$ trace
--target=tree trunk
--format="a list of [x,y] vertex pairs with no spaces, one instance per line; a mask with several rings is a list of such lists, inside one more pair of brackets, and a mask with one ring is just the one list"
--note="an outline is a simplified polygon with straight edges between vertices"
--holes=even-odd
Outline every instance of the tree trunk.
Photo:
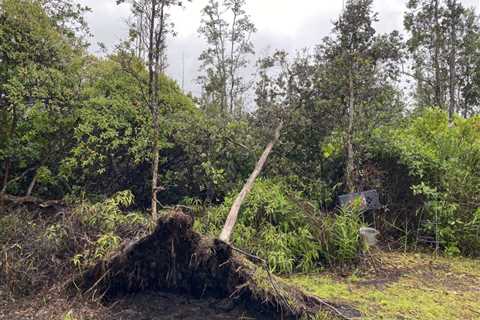
[[[12,162],[11,157],[7,157],[5,161],[5,167],[4,165],[5,170],[4,174],[2,190],[1,189],[0,193],[6,193],[8,188],[10,172],[12,168]],[[12,123],[10,128],[8,137],[6,139],[8,144],[12,143],[10,141],[13,137],[15,133],[16,129],[17,121],[17,115],[15,106],[13,106],[12,109]]]
[[158,201],[158,192],[159,190],[158,185],[159,157],[159,153],[158,142],[154,144],[153,150],[153,154],[152,177],[152,197],[151,202],[152,218],[156,221],[158,218],[158,211],[157,207]]
[[275,131],[273,139],[268,144],[250,176],[235,200],[231,208],[228,216],[221,233],[219,239],[225,242],[230,242],[231,236],[238,217],[239,211],[242,204],[252,188],[256,179],[261,172],[274,146],[280,138],[280,133],[283,126],[283,122],[280,122]]
[[456,65],[455,67],[456,61],[456,41],[457,37],[456,32],[456,25],[457,21],[456,16],[456,0],[453,0],[450,7],[451,13],[451,27],[450,33],[451,31],[450,39],[451,43],[449,65],[449,93],[450,97],[449,106],[449,113],[448,111],[449,119],[449,123],[452,124],[454,115],[456,108]]
[[230,113],[233,114],[234,110],[234,98],[235,80],[234,55],[235,43],[235,39],[237,15],[235,11],[234,14],[231,35],[231,45],[230,60],[231,58],[230,65],[230,90],[229,94],[230,104]]
[[27,190],[26,197],[30,197],[36,184],[37,178],[37,174],[35,174]]
[[5,162],[4,166],[4,170],[3,185],[1,190],[0,193],[5,193],[7,189],[9,180],[10,170],[11,163],[10,159],[6,159]]
[[349,105],[347,137],[346,147],[347,149],[346,177],[346,185],[348,192],[354,192],[355,190],[353,175],[354,173],[354,162],[353,137],[354,110],[355,98],[354,93],[353,74],[353,70],[350,70],[349,75]]
[[440,46],[439,13],[439,0],[435,0],[434,15],[434,20],[435,18],[434,25],[434,59],[435,81],[435,102],[438,107],[444,108],[443,100],[442,95],[442,84],[440,66]]

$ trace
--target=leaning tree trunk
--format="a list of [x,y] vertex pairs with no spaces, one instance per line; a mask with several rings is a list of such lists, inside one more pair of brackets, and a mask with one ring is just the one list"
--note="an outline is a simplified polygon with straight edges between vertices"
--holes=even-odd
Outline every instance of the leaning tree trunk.
[[235,200],[232,206],[219,238],[221,240],[228,243],[230,240],[232,232],[237,220],[240,208],[246,197],[251,190],[253,186],[256,179],[261,172],[274,146],[279,139],[281,130],[283,126],[283,122],[280,122],[275,131],[273,139],[268,144],[250,176]]

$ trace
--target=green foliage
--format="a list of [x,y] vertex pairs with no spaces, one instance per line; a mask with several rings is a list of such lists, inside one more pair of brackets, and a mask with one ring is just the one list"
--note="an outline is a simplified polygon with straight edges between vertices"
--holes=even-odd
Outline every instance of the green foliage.
[[11,182],[7,185],[7,191],[14,193],[24,192],[36,175],[39,188],[37,193],[44,194],[44,187],[49,189],[49,194],[59,194],[65,185],[63,180],[58,174],[59,164],[68,151],[70,134],[75,122],[73,110],[79,105],[79,94],[80,74],[83,61],[83,48],[65,34],[66,28],[60,28],[64,17],[58,16],[54,18],[49,16],[39,1],[22,0],[18,1],[7,0],[2,2],[0,16],[0,161],[5,164],[2,168],[2,176]]
[[[240,248],[246,249],[255,254],[267,259],[272,271],[282,273],[290,273],[294,271],[307,271],[312,270],[317,266],[320,246],[313,236],[311,227],[301,209],[289,196],[290,192],[284,183],[269,180],[261,179],[255,183],[254,188],[247,198],[239,214],[239,218],[233,236],[233,243]],[[224,204],[212,209],[195,224],[199,231],[215,236],[218,236],[231,206],[236,196],[236,191],[226,197]]]
[[210,0],[202,10],[202,17],[199,35],[206,40],[208,46],[199,57],[200,67],[204,74],[198,78],[204,90],[202,98],[205,108],[217,107],[225,114],[242,114],[245,103],[245,94],[249,89],[249,83],[244,79],[243,71],[249,66],[249,57],[254,54],[254,48],[251,39],[252,34],[256,32],[256,28],[246,11],[246,0]]
[[358,257],[362,247],[359,231],[363,224],[361,219],[362,211],[359,202],[355,202],[348,206],[339,208],[335,218],[325,224],[326,230],[324,231],[329,233],[326,238],[326,242],[322,251],[326,256],[327,260],[331,264],[348,265],[353,263]]
[[77,319],[74,314],[72,310],[68,311],[63,317],[63,320],[75,320]]
[[443,248],[453,254],[461,252],[467,254],[479,253],[480,245],[478,238],[480,227],[478,219],[478,211],[480,200],[480,120],[477,116],[469,119],[456,118],[452,126],[449,126],[447,114],[439,109],[428,109],[418,115],[413,117],[401,127],[386,129],[381,129],[376,132],[375,149],[378,154],[398,159],[399,163],[407,167],[415,182],[412,188],[414,194],[423,198],[424,202],[423,210],[419,214],[425,213],[423,228],[433,236],[438,237]]
[[148,219],[143,215],[139,213],[124,213],[122,209],[130,207],[134,202],[134,195],[129,191],[122,191],[103,201],[92,204],[84,200],[77,204],[74,213],[81,224],[94,234],[96,239],[93,243],[93,246],[89,247],[82,252],[75,255],[72,259],[73,263],[77,268],[81,269],[100,259],[104,259],[120,245],[123,238],[132,237],[138,228],[144,228],[149,229],[150,223]]

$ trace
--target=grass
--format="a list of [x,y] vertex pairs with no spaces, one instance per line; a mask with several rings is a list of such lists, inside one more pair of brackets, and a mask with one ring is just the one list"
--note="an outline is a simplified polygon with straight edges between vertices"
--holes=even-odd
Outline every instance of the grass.
[[398,319],[447,320],[467,320],[480,319],[480,261],[463,258],[456,258],[434,257],[430,255],[420,254],[378,253],[378,261],[376,270],[359,270],[347,277],[342,277],[332,274],[298,275],[288,279],[291,283],[301,286],[308,292],[313,293],[333,303],[349,305],[359,310],[363,315],[363,319],[383,319],[394,320]]

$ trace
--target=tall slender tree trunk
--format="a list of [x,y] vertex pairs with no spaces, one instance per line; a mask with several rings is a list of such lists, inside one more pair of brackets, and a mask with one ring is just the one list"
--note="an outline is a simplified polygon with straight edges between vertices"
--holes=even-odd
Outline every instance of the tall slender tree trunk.
[[219,32],[220,54],[219,69],[221,73],[221,84],[222,88],[221,97],[221,108],[222,112],[228,112],[229,108],[228,109],[227,87],[228,75],[227,77],[226,46],[226,40],[224,37],[224,33],[223,26],[221,20],[221,15],[219,11],[216,12],[216,17],[219,24]]
[[1,191],[0,189],[0,193],[5,193],[8,186],[9,177],[10,173],[10,169],[11,163],[10,159],[6,159],[5,162],[4,166],[4,170],[3,185]]
[[448,115],[449,113],[449,123],[451,124],[453,120],[454,114],[456,110],[456,63],[456,44],[457,40],[456,27],[457,20],[456,9],[456,0],[452,0],[450,4],[450,9],[453,10],[451,13],[450,39],[451,43],[450,47],[449,68],[449,95],[450,97]]
[[155,82],[155,29],[156,25],[155,24],[157,12],[157,0],[152,0],[149,21],[149,26],[148,35],[149,39],[148,52],[148,69],[149,73],[148,88],[149,107],[152,115],[153,142],[152,140],[152,167],[151,196],[151,213],[154,220],[158,219],[157,201],[158,183],[158,155],[159,151],[158,142],[158,115],[157,117],[158,108],[155,91],[157,90]]
[[230,90],[229,94],[230,104],[230,113],[233,114],[234,110],[234,98],[235,78],[234,57],[235,42],[236,24],[237,19],[237,15],[238,14],[234,13],[231,35],[230,62],[230,72],[229,76],[230,78]]
[[349,72],[349,97],[348,120],[347,138],[346,145],[347,152],[346,175],[346,185],[348,192],[354,192],[355,190],[353,174],[354,174],[354,161],[353,138],[353,129],[355,113],[354,107],[355,107],[354,83],[353,80],[353,66]]
[[156,221],[158,218],[158,193],[159,189],[158,185],[159,165],[159,159],[160,155],[159,144],[158,142],[159,138],[158,134],[159,130],[158,115],[155,115],[153,121],[153,128],[154,132],[153,137],[154,141],[153,142],[153,146],[152,150],[153,154],[152,175],[152,197],[151,202],[152,218]]
[[[12,162],[10,157],[8,157],[5,161],[4,170],[3,185],[1,191],[0,189],[0,193],[5,193],[7,190],[8,185],[10,176],[10,174],[12,167]],[[12,108],[12,123],[10,128],[8,131],[7,144],[11,143],[11,138],[12,140],[15,133],[17,124],[17,115],[16,108],[14,105]]]
[[[153,139],[152,151],[153,155],[152,174],[152,197],[151,201],[152,217],[154,220],[158,220],[158,193],[160,190],[159,181],[160,149],[159,143],[160,135],[160,92],[159,79],[160,75],[163,71],[163,64],[161,60],[163,55],[164,36],[165,28],[165,12],[166,0],[153,0],[152,5],[152,18],[150,28],[150,38],[151,56],[149,56],[150,68],[149,70],[151,83],[150,86],[150,93],[153,102],[151,111],[152,115]],[[158,19],[158,31],[155,23],[156,19]],[[158,13],[160,17],[156,17]]]
[[442,83],[440,65],[440,42],[439,7],[439,0],[434,0],[434,40],[434,61],[435,83],[434,91],[435,98],[435,102],[438,107],[444,108],[444,105],[442,95]]
[[269,142],[262,155],[258,161],[253,171],[245,184],[235,200],[229,212],[228,216],[221,233],[219,239],[225,242],[230,242],[231,236],[235,225],[237,221],[240,208],[246,197],[251,190],[257,177],[258,177],[262,170],[274,146],[280,138],[280,134],[283,126],[283,122],[280,122],[275,131],[273,139]]

